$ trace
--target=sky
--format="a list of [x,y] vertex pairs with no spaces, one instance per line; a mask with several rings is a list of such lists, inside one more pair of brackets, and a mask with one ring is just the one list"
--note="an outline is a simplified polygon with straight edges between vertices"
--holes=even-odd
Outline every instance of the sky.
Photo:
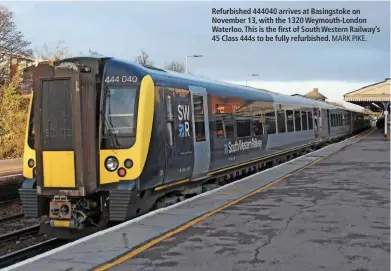
[[[32,44],[32,49],[40,49],[44,43],[54,44],[61,40],[66,42],[71,53],[78,54],[92,49],[104,55],[131,60],[143,49],[151,56],[155,66],[162,67],[171,60],[184,61],[186,55],[201,54],[203,58],[189,58],[188,68],[191,73],[217,80],[244,85],[248,74],[258,74],[258,77],[248,77],[248,85],[286,94],[304,94],[315,88],[331,100],[342,100],[344,94],[373,83],[381,81],[390,76],[390,2],[323,2],[319,1],[305,2],[165,2],[91,2],[1,2],[14,13],[14,17],[18,28]],[[381,32],[368,36],[368,42],[331,42],[327,43],[305,42],[275,43],[253,42],[216,42],[212,40],[212,16],[247,18],[249,15],[212,15],[212,8],[255,8],[302,9],[306,8],[329,9],[341,8],[360,9],[361,15],[352,15],[352,18],[359,17],[367,19],[366,27],[378,26]],[[255,15],[259,18],[263,18],[267,15]]]

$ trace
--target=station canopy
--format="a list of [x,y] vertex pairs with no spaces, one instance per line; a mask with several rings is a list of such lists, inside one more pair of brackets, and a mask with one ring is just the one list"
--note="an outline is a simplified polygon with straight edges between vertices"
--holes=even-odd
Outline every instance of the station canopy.
[[385,110],[385,109],[390,110],[390,78],[386,78],[385,80],[380,82],[365,86],[359,89],[348,93],[344,95],[344,101],[352,103],[358,105],[371,110],[375,112],[381,112]]

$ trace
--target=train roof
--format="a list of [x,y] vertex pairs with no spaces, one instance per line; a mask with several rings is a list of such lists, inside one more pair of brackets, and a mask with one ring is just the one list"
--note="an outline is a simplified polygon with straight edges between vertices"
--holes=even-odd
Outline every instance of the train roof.
[[[151,66],[149,67],[143,66],[135,62],[117,58],[101,56],[86,56],[84,57],[75,57],[59,60],[58,63],[71,60],[84,59],[111,60],[121,62],[130,65],[135,68],[141,70],[151,75],[155,80],[155,78],[164,82],[168,77],[177,79],[185,84],[198,83],[204,85],[208,93],[212,93],[218,95],[236,97],[239,95],[249,99],[261,99],[267,101],[272,101],[276,103],[283,103],[303,105],[308,105],[325,109],[339,109],[362,113],[369,113],[365,108],[348,103],[333,103],[320,101],[298,96],[292,96],[271,91],[268,90],[239,85],[226,82],[203,78],[187,74],[180,73],[159,68]],[[207,85],[212,85],[215,87],[208,89]]]
[[270,98],[268,99],[276,103],[283,103],[303,105],[308,105],[321,108],[330,109],[334,109],[337,107],[331,104],[306,98],[299,97],[295,97],[270,91],[262,89],[255,88],[247,86],[238,85],[226,82],[214,80],[207,79],[181,73],[160,69],[156,70],[154,69],[146,68],[152,75],[157,74],[164,75],[187,80],[192,81],[215,85],[216,86],[229,87],[216,92],[216,94],[224,95],[231,94],[226,92],[231,90],[235,91],[232,96],[238,95],[239,89],[244,94],[249,94],[249,96],[258,96],[264,94],[263,98]]
[[229,95],[230,90],[234,90],[233,96],[238,95],[237,91],[239,90],[243,91],[243,94],[250,94],[258,96],[261,93],[265,95],[263,99],[271,97],[273,102],[279,103],[283,103],[303,105],[310,105],[318,108],[329,109],[335,109],[346,110],[361,113],[369,113],[366,109],[360,106],[345,102],[343,103],[330,103],[330,102],[314,100],[306,97],[292,96],[263,89],[254,88],[252,87],[239,85],[226,82],[203,78],[191,75],[181,73],[153,67],[147,67],[141,66],[149,72],[152,76],[158,74],[162,76],[168,76],[180,79],[187,80],[195,82],[201,82],[205,84],[211,84],[216,86],[227,87],[221,92],[215,93],[222,95]]

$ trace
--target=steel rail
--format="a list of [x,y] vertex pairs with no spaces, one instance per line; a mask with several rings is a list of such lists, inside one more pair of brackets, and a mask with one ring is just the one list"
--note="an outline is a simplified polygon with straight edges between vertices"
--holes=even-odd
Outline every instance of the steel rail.
[[14,252],[0,256],[0,268],[3,268],[27,259],[43,253],[60,246],[67,243],[67,241],[55,238],[54,238],[42,242]]
[[23,218],[24,216],[24,214],[23,213],[19,213],[19,214],[12,215],[1,218],[0,219],[0,224],[13,220],[20,219],[18,218]]
[[11,240],[20,238],[20,237],[32,234],[35,234],[39,232],[40,225],[38,224],[36,225],[35,225],[18,230],[8,233],[1,235],[0,236],[0,243],[2,243],[7,242]]

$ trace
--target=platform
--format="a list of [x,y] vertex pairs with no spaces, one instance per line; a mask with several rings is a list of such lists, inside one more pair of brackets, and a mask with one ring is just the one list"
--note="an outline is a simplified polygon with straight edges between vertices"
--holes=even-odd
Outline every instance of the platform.
[[8,176],[10,175],[21,174],[23,169],[23,159],[19,158],[17,159],[12,159],[0,160],[0,182],[2,178],[3,177]]
[[92,235],[44,254],[15,265],[5,270],[95,270],[182,270],[254,270],[389,270],[389,203],[390,149],[381,132],[376,130],[365,138],[361,134],[265,171],[167,208],[161,209],[104,231]]

